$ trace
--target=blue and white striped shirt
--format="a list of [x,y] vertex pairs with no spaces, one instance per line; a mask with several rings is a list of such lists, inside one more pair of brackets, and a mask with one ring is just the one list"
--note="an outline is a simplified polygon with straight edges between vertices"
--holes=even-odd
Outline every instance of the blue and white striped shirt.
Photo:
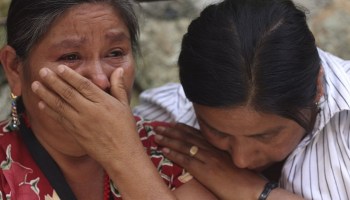
[[[319,49],[319,54],[321,58],[324,71],[324,87],[325,93],[320,102],[321,111],[317,117],[315,126],[311,134],[303,139],[293,152],[288,157],[283,167],[280,182],[281,187],[296,194],[300,195],[307,199],[338,200],[350,200],[350,61],[343,60]],[[140,105],[134,108],[134,113],[149,119],[171,122],[175,121],[187,124],[198,128],[198,124],[196,118],[191,102],[186,98],[183,90],[180,84],[172,83],[161,87],[148,90],[142,93],[140,97]]]

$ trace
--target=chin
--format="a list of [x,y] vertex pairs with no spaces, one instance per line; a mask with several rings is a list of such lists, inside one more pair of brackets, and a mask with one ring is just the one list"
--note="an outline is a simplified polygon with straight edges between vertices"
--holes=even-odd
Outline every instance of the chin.
[[62,152],[66,155],[74,158],[74,157],[76,158],[87,157],[88,155],[86,151],[81,147],[77,145],[77,146],[67,149],[65,152]]
[[61,153],[63,155],[67,157],[76,158],[84,157],[88,156],[88,155],[85,149],[79,145],[76,141],[72,141],[72,140],[70,141],[66,141],[65,145],[64,146],[60,145],[56,145],[53,147],[56,151]]

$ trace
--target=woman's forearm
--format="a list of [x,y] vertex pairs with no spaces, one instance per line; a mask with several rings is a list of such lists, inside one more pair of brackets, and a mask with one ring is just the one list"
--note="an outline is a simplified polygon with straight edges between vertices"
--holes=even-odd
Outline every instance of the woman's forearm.
[[138,147],[140,148],[134,147],[134,152],[129,152],[129,155],[126,156],[127,159],[113,161],[104,167],[105,169],[115,184],[124,199],[132,199],[169,200],[175,200],[176,198],[174,194],[170,191],[164,183],[157,171],[155,167],[142,147]]

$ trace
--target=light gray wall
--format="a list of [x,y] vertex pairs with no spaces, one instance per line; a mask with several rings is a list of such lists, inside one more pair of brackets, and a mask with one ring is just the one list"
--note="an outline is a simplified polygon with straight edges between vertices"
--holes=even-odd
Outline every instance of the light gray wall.
[[[172,1],[142,4],[141,17],[141,46],[143,55],[139,64],[139,69],[137,79],[137,84],[143,89],[158,86],[170,81],[178,81],[176,63],[180,46],[181,38],[191,20],[198,15],[200,10],[206,5],[210,3],[220,1],[218,0],[176,0]],[[309,10],[308,19],[308,23],[316,38],[318,46],[323,49],[346,59],[350,59],[350,0],[295,0],[295,2],[304,6]]]
[[[141,29],[141,36],[140,41],[142,54],[138,60],[138,70],[133,100],[132,105],[137,104],[137,95],[141,90],[162,85],[168,82],[178,82],[177,60],[182,36],[186,31],[187,26],[194,17],[198,16],[199,12],[208,4],[220,0],[174,0],[170,1],[147,3],[142,3],[139,9],[139,14]],[[350,59],[350,0],[296,0],[294,1],[301,4],[310,10],[308,22],[317,40],[318,46],[343,58]],[[0,71],[0,120],[10,112],[9,90],[2,80],[4,79]],[[1,9],[2,5],[10,0],[0,0],[0,12],[0,17],[4,15],[4,9]],[[0,32],[0,45],[3,38]]]

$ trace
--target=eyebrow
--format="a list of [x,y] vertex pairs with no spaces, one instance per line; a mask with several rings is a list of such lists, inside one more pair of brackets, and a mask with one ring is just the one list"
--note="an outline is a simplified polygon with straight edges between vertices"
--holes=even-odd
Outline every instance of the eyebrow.
[[[249,137],[252,137],[261,135],[273,133],[277,133],[286,128],[287,127],[283,125],[279,125],[279,126],[269,129],[266,130],[260,133],[255,133],[250,135],[246,135]],[[212,126],[207,122],[201,118],[202,117],[197,116],[198,121],[200,121],[204,124],[210,129],[220,134],[227,135],[231,135],[233,134],[226,133],[219,130],[218,130]]]
[[[85,37],[80,37],[82,38],[76,37],[71,37],[73,38],[68,38],[53,44],[52,47],[53,48],[77,48],[81,46],[85,43],[86,39]],[[110,31],[105,34],[105,38],[106,38],[112,42],[120,42],[125,40],[129,40],[129,38],[124,32]]]
[[111,31],[110,31],[106,33],[105,37],[112,42],[120,42],[126,40],[130,40],[130,39],[125,32]]
[[81,46],[86,40],[85,38],[68,38],[53,44],[52,47],[53,48],[76,48]]

